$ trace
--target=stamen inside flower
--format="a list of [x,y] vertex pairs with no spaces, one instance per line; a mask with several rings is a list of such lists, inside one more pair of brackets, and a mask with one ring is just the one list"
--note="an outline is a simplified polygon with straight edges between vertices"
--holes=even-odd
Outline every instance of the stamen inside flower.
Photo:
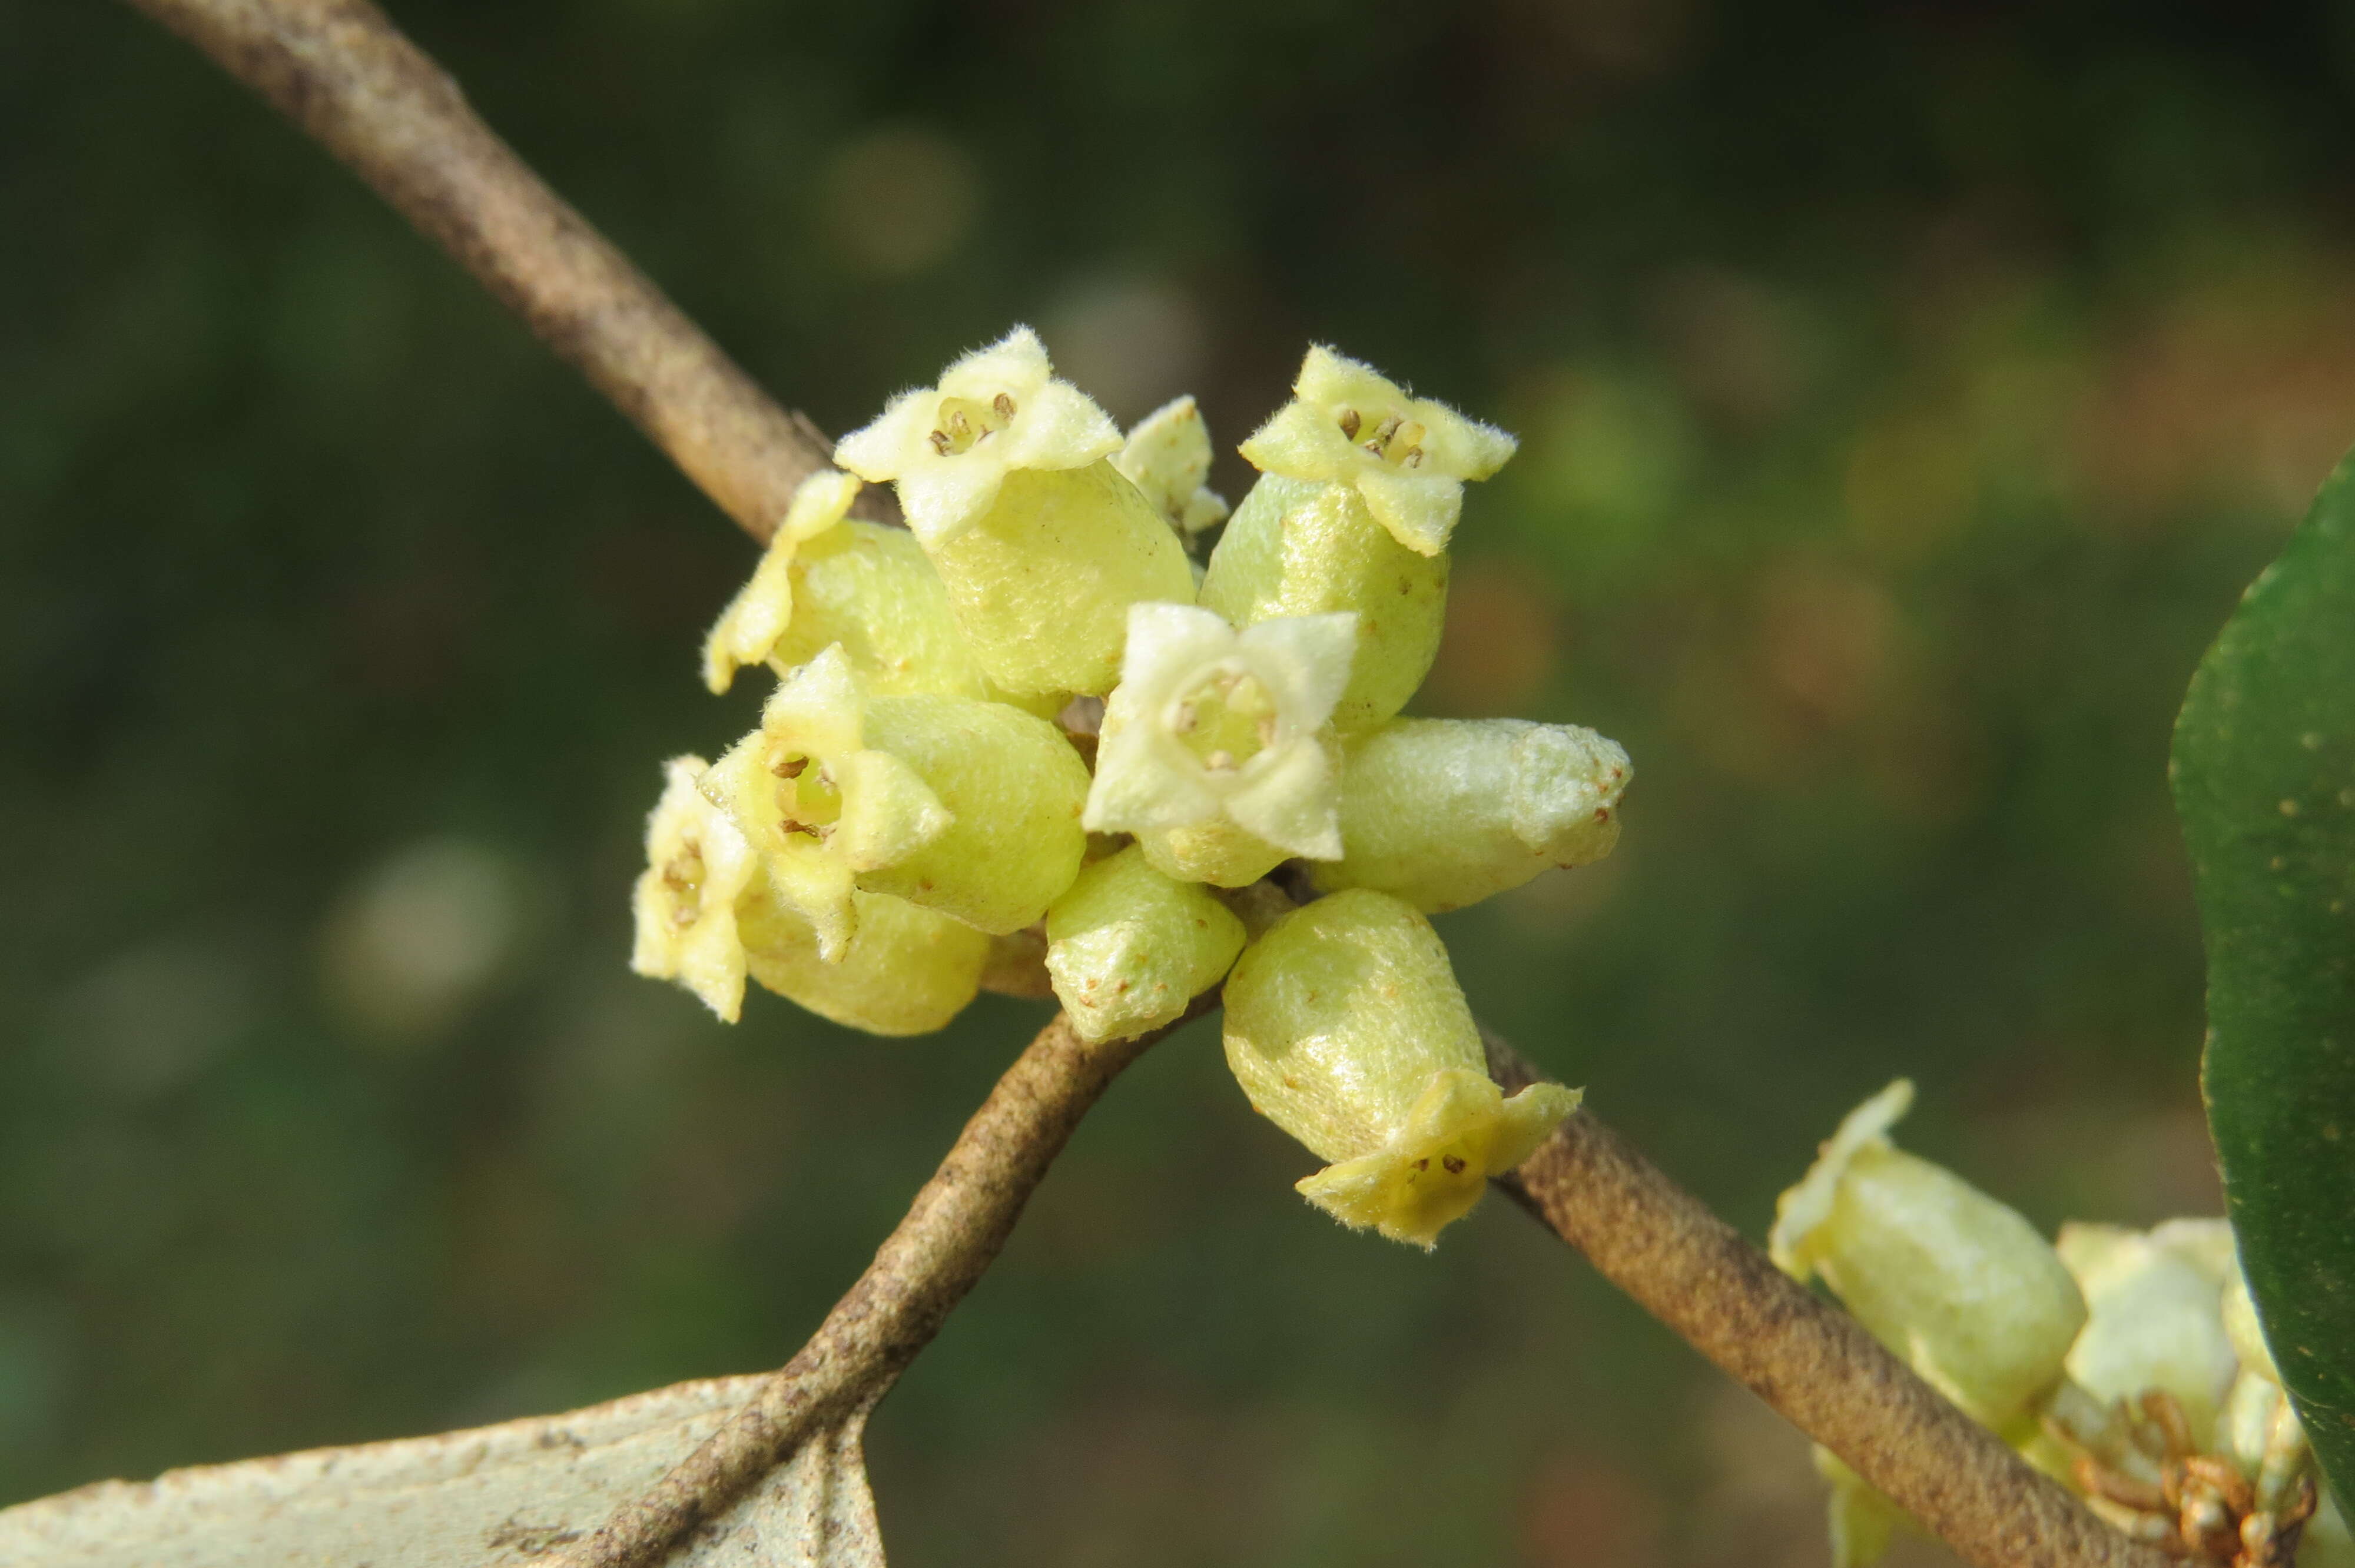
[[[1397,411],[1387,412],[1368,430],[1366,416],[1355,407],[1344,406],[1333,410],[1334,422],[1344,437],[1365,452],[1396,468],[1419,469],[1424,461],[1423,443],[1430,432],[1425,425]],[[1367,439],[1358,440],[1362,432]]]
[[1018,408],[1010,394],[1000,391],[988,403],[960,397],[943,397],[937,410],[935,426],[927,438],[936,452],[944,457],[964,453],[1006,429],[1015,416]]
[[789,751],[773,763],[771,770],[780,780],[775,793],[783,831],[788,834],[800,834],[822,842],[830,836],[842,810],[841,798],[828,769],[823,764],[813,768],[808,755]]
[[1200,681],[1171,705],[1167,717],[1169,729],[1209,772],[1222,773],[1237,770],[1274,742],[1276,734],[1276,704],[1273,694],[1258,677],[1245,671],[1220,668]]
[[707,872],[698,844],[689,842],[662,865],[662,880],[674,899],[670,918],[675,926],[684,927],[694,925],[701,916],[702,885]]

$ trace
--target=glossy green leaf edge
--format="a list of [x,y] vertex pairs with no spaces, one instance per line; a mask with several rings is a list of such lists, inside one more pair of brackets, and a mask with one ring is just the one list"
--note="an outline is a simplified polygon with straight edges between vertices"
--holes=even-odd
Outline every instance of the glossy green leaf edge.
[[2275,1356],[2324,1467],[2342,1498],[2355,1482],[2355,453],[2335,469],[2282,555],[2251,587],[2192,679],[2174,735],[2170,778],[2192,863],[2207,952],[2209,1026],[2202,1063],[2203,1093],[2243,1264]]

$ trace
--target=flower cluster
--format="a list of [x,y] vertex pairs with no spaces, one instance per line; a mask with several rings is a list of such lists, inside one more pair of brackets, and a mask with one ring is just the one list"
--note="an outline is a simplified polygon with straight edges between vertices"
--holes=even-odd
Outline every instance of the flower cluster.
[[[835,1021],[886,1035],[940,1029],[1028,943],[1078,1034],[1097,1042],[1166,1025],[1223,982],[1226,1056],[1254,1106],[1331,1163],[1300,1190],[1344,1222],[1426,1246],[1577,1105],[1576,1093],[1551,1084],[1500,1095],[1444,950],[1426,917],[1609,853],[1630,768],[1622,748],[1585,729],[1511,720],[1452,721],[1399,717],[1435,656],[1464,482],[1493,474],[1515,442],[1324,347],[1310,350],[1290,401],[1241,448],[1262,474],[1233,514],[1207,486],[1212,448],[1193,398],[1178,398],[1124,434],[1086,395],[1057,378],[1037,337],[1025,328],[951,365],[935,387],[901,393],[799,490],[751,578],[709,633],[703,672],[715,693],[756,665],[780,677],[756,728],[714,762],[678,758],[648,825],[633,967],[679,982],[733,1022],[749,978]],[[905,530],[850,517],[862,482],[894,485]],[[1188,547],[1223,518],[1214,548],[1199,567]]]
[[[1863,1324],[1924,1378],[2127,1534],[2191,1561],[2248,1568],[2355,1568],[2355,1541],[2321,1484],[2306,1436],[2282,1387],[2239,1267],[2232,1232],[2223,1219],[2174,1219],[2146,1232],[2071,1222],[2048,1244],[2021,1215],[1942,1167],[1894,1147],[1887,1133],[1911,1106],[1913,1086],[1901,1079],[1849,1115],[1802,1181],[1782,1194],[1769,1246],[1777,1264],[1801,1280],[1818,1277]],[[1817,1450],[1817,1467],[1832,1484],[1829,1518],[1835,1568],[1865,1568],[1884,1551],[1905,1514],[1827,1451]]]

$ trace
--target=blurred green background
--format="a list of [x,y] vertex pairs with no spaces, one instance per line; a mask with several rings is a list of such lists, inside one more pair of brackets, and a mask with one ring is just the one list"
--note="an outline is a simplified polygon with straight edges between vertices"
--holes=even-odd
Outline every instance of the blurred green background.
[[[1845,1107],[1901,1072],[1924,1090],[1907,1138],[2050,1225],[2069,1215],[2140,1223],[2218,1206],[2197,1103],[2200,948],[2162,773],[2169,718],[2197,655],[2355,430],[2355,30],[2338,6],[1832,7],[1598,0],[1387,9],[1299,0],[1206,5],[414,2],[394,10],[506,136],[766,384],[837,431],[1018,319],[1123,418],[1192,389],[1226,449],[1276,405],[1305,342],[1326,340],[1521,434],[1520,457],[1467,508],[1449,638],[1423,710],[1590,723],[1628,745],[1638,768],[1618,855],[1444,921],[1474,1005],[1752,1234]],[[758,996],[735,1030],[625,969],[627,889],[662,757],[719,748],[750,723],[761,683],[704,696],[696,647],[754,552],[625,425],[362,187],[184,46],[116,6],[11,0],[0,15],[0,1503],[115,1474],[484,1422],[783,1360],[855,1274],[1043,1009],[989,997],[942,1038],[879,1044]],[[1492,1202],[1430,1256],[1338,1231],[1286,1190],[1315,1161],[1249,1113],[1201,1026],[1153,1052],[1079,1134],[1000,1264],[879,1414],[870,1445],[886,1532],[901,1564],[1815,1564],[1824,1553],[1803,1446],[1508,1206]]]

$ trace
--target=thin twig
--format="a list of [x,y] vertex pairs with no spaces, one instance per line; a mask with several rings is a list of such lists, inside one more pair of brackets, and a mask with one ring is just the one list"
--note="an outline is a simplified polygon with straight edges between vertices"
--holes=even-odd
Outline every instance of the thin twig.
[[824,1424],[873,1404],[930,1340],[1000,1251],[1027,1202],[1079,1122],[1114,1077],[1152,1044],[1216,1004],[1215,992],[1199,999],[1183,1020],[1133,1040],[1088,1044],[1060,1013],[1004,1074],[868,1267],[804,1347],[742,1410],[640,1499],[618,1510],[594,1535],[549,1560],[551,1568],[648,1568],[698,1525],[716,1517]]
[[[128,0],[193,44],[293,120],[454,258],[633,421],[754,539],[765,541],[802,478],[828,462],[832,446],[809,420],[781,408],[639,270],[548,186],[472,111],[455,82],[367,0]],[[862,497],[867,511],[889,517],[889,493],[874,489]]]
[[[798,480],[827,460],[828,444],[806,420],[783,410],[469,111],[454,83],[364,0],[128,0],[190,40],[287,113],[458,259],[613,401],[755,539],[765,539]],[[1816,1299],[1593,1117],[1582,1111],[1502,1186],[1657,1317],[1984,1568],[2158,1568],[2168,1561],[2110,1530],[1924,1384],[1850,1319]],[[1010,1068],[861,1279],[757,1399],[648,1494],[561,1560],[570,1568],[645,1568],[791,1453],[806,1434],[879,1396],[986,1268],[1071,1130],[1111,1079],[1156,1037],[1091,1048],[1059,1016]],[[1528,1065],[1492,1036],[1492,1064],[1502,1080],[1529,1082]]]
[[[1499,1187],[1659,1320],[1943,1538],[1963,1559],[1982,1568],[2160,1568],[2171,1560],[2115,1531],[1921,1379],[1856,1321],[1779,1271],[1767,1256],[1645,1158],[1628,1140],[1582,1108]],[[1501,1038],[1484,1030],[1491,1074],[1510,1091],[1541,1076]]]

